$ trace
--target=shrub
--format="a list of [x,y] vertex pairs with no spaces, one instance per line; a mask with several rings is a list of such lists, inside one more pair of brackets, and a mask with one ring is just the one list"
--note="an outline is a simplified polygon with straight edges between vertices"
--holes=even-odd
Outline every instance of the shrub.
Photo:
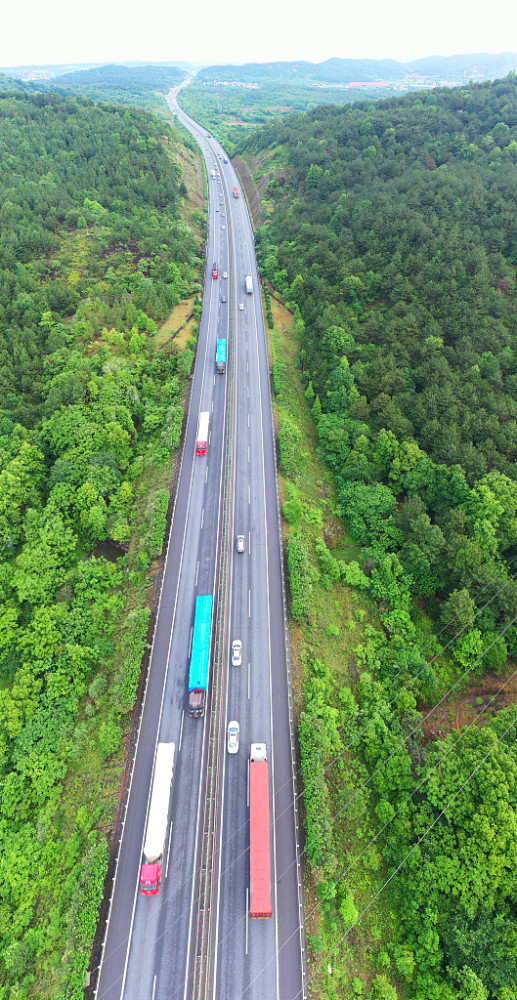
[[306,548],[302,541],[295,536],[290,536],[288,542],[288,561],[289,577],[292,600],[291,612],[294,619],[300,620],[309,616],[309,603],[312,591],[311,570]]

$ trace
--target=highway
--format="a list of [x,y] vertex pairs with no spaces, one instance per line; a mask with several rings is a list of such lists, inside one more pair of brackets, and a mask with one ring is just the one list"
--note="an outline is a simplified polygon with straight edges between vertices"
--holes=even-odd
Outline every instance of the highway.
[[[217,141],[184,115],[171,91],[169,105],[200,142],[209,178],[209,225],[204,296],[188,424],[145,695],[100,970],[95,989],[95,1000],[189,1000],[193,995],[200,852],[209,716],[193,719],[186,712],[188,667],[196,595],[218,592],[226,429],[231,431],[231,503],[226,560],[228,579],[223,687],[224,735],[230,718],[240,721],[240,753],[230,757],[221,743],[219,821],[215,858],[217,868],[207,997],[220,1000],[303,1000],[306,980],[301,878],[297,857],[293,732],[287,676],[281,551],[268,359],[252,232],[244,199],[232,197],[233,186],[241,186]],[[249,851],[248,759],[250,742],[267,742],[271,776],[272,919],[259,921],[248,919]],[[144,898],[138,884],[156,742],[173,740],[177,746],[168,838],[160,895]],[[210,437],[206,457],[194,454],[198,411],[210,412]],[[226,375],[215,375],[216,339],[229,338],[229,362]],[[243,666],[230,666],[229,649],[232,638],[243,640]],[[245,534],[246,550],[242,555],[235,551],[235,535]],[[252,274],[254,294],[245,294],[244,274]],[[211,279],[211,261],[218,261],[219,279]]]

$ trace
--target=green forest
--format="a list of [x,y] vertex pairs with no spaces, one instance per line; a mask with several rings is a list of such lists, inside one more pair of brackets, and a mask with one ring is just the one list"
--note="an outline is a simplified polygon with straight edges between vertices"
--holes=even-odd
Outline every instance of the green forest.
[[[239,151],[263,186],[265,222],[256,235],[263,277],[291,304],[299,349],[298,364],[317,431],[320,452],[331,471],[336,494],[335,511],[346,523],[349,541],[344,551],[312,538],[317,518],[304,515],[306,453],[302,436],[288,413],[280,423],[280,464],[287,481],[288,560],[293,616],[309,634],[300,740],[306,795],[306,850],[322,915],[317,940],[312,940],[321,997],[363,996],[363,982],[350,976],[350,948],[357,945],[363,911],[375,893],[385,899],[383,938],[370,1000],[514,1000],[517,996],[517,759],[516,708],[507,701],[480,697],[479,722],[458,730],[444,712],[439,732],[424,726],[432,709],[486,677],[502,692],[514,675],[517,650],[517,301],[517,80],[511,75],[501,81],[340,107],[323,107],[274,121],[249,136]],[[364,626],[354,649],[350,683],[345,689],[318,654],[314,625],[316,583],[353,592],[362,601]],[[274,363],[275,390],[281,403],[286,365]],[[371,886],[370,896],[353,897],[361,877]]]
[[[239,90],[221,111],[218,94],[185,93],[184,105],[214,130],[220,125],[261,185],[264,223],[255,234],[271,324],[274,293],[290,304],[298,373],[324,473],[313,471],[308,427],[300,431],[286,351],[277,348],[272,377],[280,415],[279,444],[292,619],[305,638],[300,663],[305,688],[299,717],[309,895],[311,994],[323,1000],[517,1000],[517,708],[514,704],[517,648],[517,79],[342,106],[295,105],[303,114],[276,117],[290,94],[281,87],[257,104]],[[178,160],[185,133],[128,106],[96,105],[85,94],[35,93],[0,78],[0,1000],[78,1000],[82,997],[103,892],[131,717],[150,625],[153,582],[157,580],[194,344],[180,350],[158,328],[181,300],[200,293],[203,234],[185,210],[186,190]],[[89,94],[98,98],[150,102],[183,74],[166,67],[131,84],[116,71],[92,78]],[[470,724],[456,724],[456,696],[481,689]],[[334,621],[339,601],[350,610],[349,621]],[[316,482],[324,500],[307,499]],[[249,133],[266,114],[275,120]]]
[[[358,89],[344,90],[342,86],[321,83],[317,86],[293,82],[292,77],[270,82],[257,72],[253,78],[255,85],[227,85],[223,83],[203,81],[203,77],[209,75],[210,71],[206,69],[181,93],[181,106],[193,117],[219,138],[231,156],[257,127],[289,112],[304,112],[324,103],[339,104],[356,102],[358,98]],[[380,87],[375,89],[372,97],[380,97],[387,91]]]
[[155,65],[128,67],[121,65],[106,65],[92,69],[76,71],[54,77],[41,89],[55,91],[64,94],[89,97],[95,101],[106,101],[131,105],[155,112],[163,102],[163,95],[183,80],[186,74],[175,66],[165,66]]
[[53,94],[28,95],[6,91],[0,94],[0,895],[0,998],[82,998],[108,862],[109,838],[119,797],[125,742],[147,640],[150,615],[150,568],[161,552],[166,528],[174,452],[180,441],[187,378],[194,358],[191,345],[180,353],[171,342],[156,342],[157,329],[179,300],[200,290],[201,238],[182,219],[184,188],[175,155],[178,140],[166,125],[141,112]]

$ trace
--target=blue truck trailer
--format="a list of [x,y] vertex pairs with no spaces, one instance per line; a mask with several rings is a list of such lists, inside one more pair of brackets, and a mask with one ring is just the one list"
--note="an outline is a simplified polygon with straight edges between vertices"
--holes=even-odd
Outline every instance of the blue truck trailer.
[[227,343],[226,339],[217,339],[216,362],[216,369],[217,373],[224,373],[226,369],[227,347]]
[[213,595],[197,596],[196,603],[195,620],[189,676],[189,714],[194,717],[200,717],[204,715],[208,682],[210,658],[213,599]]

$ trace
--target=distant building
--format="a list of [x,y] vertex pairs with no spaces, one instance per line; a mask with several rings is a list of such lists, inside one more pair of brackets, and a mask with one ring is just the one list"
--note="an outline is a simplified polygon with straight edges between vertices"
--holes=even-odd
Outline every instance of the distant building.
[[388,81],[355,81],[348,84],[349,87],[378,88],[383,87],[387,87],[391,85]]

